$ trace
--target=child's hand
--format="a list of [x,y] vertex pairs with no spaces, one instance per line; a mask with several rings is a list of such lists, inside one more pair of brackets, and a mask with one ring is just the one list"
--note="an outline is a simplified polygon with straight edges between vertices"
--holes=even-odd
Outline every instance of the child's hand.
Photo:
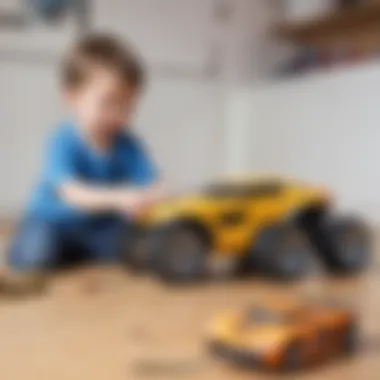
[[148,211],[152,207],[159,202],[165,199],[166,196],[163,190],[157,187],[145,189],[128,190],[122,193],[117,197],[116,202],[116,206],[117,210],[123,214],[134,217],[138,217]]
[[122,214],[136,216],[145,206],[145,199],[144,192],[137,190],[125,190],[127,191],[122,191],[116,196],[115,201],[115,205],[116,211]]
[[163,201],[169,198],[169,195],[167,191],[160,185],[147,189],[145,194],[147,203],[153,205]]
[[168,196],[164,190],[164,189],[158,186],[154,186],[156,187],[149,188],[143,191],[141,202],[139,209],[137,210],[137,214],[135,214],[136,217],[140,216],[149,211],[152,207],[168,198]]

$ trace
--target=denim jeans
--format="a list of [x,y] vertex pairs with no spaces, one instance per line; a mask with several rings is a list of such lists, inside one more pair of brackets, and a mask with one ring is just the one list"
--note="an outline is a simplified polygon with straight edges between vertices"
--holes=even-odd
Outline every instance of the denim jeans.
[[77,222],[73,223],[56,222],[27,218],[19,224],[13,237],[7,256],[8,266],[12,269],[18,271],[38,271],[58,267],[78,261],[93,261],[103,263],[114,262],[118,260],[125,246],[128,229],[128,224],[118,220],[96,220],[84,223]]

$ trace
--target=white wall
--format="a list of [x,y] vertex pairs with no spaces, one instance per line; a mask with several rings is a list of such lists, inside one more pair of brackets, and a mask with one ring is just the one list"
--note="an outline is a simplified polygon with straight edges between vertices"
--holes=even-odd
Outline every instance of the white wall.
[[48,132],[60,113],[58,97],[56,90],[54,72],[52,68],[38,65],[30,67],[12,62],[0,62],[0,69],[0,169],[1,179],[0,196],[1,214],[12,214],[20,210],[30,189],[37,171],[38,164],[40,157],[40,149]]
[[114,0],[109,1],[95,0],[94,4],[93,19],[94,25],[101,30],[111,30],[120,36],[125,37],[139,49],[147,60],[150,66],[154,68],[179,66],[194,70],[200,70],[207,61],[210,49],[214,41],[213,33],[215,26],[214,18],[215,0]]
[[[270,23],[276,16],[275,0],[226,0],[232,7],[231,18],[226,24],[216,23],[211,16],[204,18],[204,10],[221,0],[193,1],[183,10],[183,0],[159,0],[161,5],[166,3],[176,8],[163,15],[163,8],[144,13],[151,0],[94,0],[96,7],[94,13],[95,28],[100,27],[104,30],[113,30],[126,37],[132,34],[143,55],[148,57],[151,74],[151,84],[138,114],[136,125],[152,149],[153,154],[168,179],[177,187],[189,186],[205,181],[223,170],[225,84],[230,82],[259,80],[268,77],[271,69],[266,60],[269,55],[266,32]],[[62,114],[57,90],[55,61],[28,60],[26,55],[20,60],[9,57],[4,61],[0,51],[0,173],[2,180],[0,191],[0,215],[13,215],[21,210],[37,174],[43,141],[47,133]],[[210,51],[218,57],[221,71],[215,79],[208,79],[203,76],[203,64],[208,63]],[[183,18],[188,12],[191,19],[185,23]],[[160,52],[160,40],[164,48]]]
[[312,19],[332,10],[336,5],[337,2],[333,0],[283,0],[284,5],[285,17],[288,21],[294,22],[295,21],[304,21],[308,19]]
[[231,19],[225,30],[225,35],[220,36],[224,42],[224,64],[223,74],[225,79],[233,82],[248,83],[254,83],[264,81],[272,77],[277,62],[276,55],[279,46],[273,38],[272,28],[274,23],[282,17],[282,9],[278,0],[227,0],[231,5],[232,10]]
[[380,222],[380,171],[378,167],[380,160],[380,108],[378,104],[380,97],[380,62],[374,62],[365,66],[307,77],[280,84],[268,85],[256,90],[243,89],[237,90],[231,101],[229,112],[229,126],[227,134],[230,138],[227,151],[227,165],[230,171],[272,172],[289,175],[323,184],[334,190],[341,206],[360,211]]

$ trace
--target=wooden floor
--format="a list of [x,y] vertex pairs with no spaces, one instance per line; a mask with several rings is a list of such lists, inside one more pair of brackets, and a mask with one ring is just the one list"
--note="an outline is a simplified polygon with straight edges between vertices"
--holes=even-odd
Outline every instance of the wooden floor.
[[133,277],[116,268],[108,268],[96,274],[87,269],[58,276],[53,280],[51,290],[44,296],[21,300],[0,299],[0,378],[6,380],[26,379],[31,380],[77,380],[175,379],[236,380],[277,378],[274,376],[240,371],[210,359],[204,351],[204,331],[207,319],[217,312],[227,308],[244,307],[264,296],[279,296],[292,297],[297,295],[334,296],[351,301],[360,313],[362,328],[365,339],[358,356],[350,360],[338,360],[306,373],[290,376],[289,379],[359,380],[378,380],[380,371],[380,271],[375,265],[368,273],[359,278],[347,280],[337,280],[318,275],[294,285],[278,285],[255,279],[238,282],[211,284],[189,289],[169,289],[148,278]]

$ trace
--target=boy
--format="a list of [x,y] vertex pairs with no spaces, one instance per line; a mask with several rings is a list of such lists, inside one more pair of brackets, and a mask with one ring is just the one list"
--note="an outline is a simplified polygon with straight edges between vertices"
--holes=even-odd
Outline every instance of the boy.
[[32,195],[26,214],[16,232],[8,254],[8,261],[11,274],[8,278],[8,284],[33,284],[40,275],[73,252],[83,254],[89,259],[104,263],[116,260],[121,253],[126,232],[126,222],[141,213],[158,200],[160,194],[155,167],[135,137],[124,126],[131,118],[144,81],[144,73],[136,57],[115,38],[105,35],[94,35],[82,39],[72,50],[64,63],[62,81],[64,96],[70,115],[70,120],[63,123],[54,132],[49,141],[40,180]]

